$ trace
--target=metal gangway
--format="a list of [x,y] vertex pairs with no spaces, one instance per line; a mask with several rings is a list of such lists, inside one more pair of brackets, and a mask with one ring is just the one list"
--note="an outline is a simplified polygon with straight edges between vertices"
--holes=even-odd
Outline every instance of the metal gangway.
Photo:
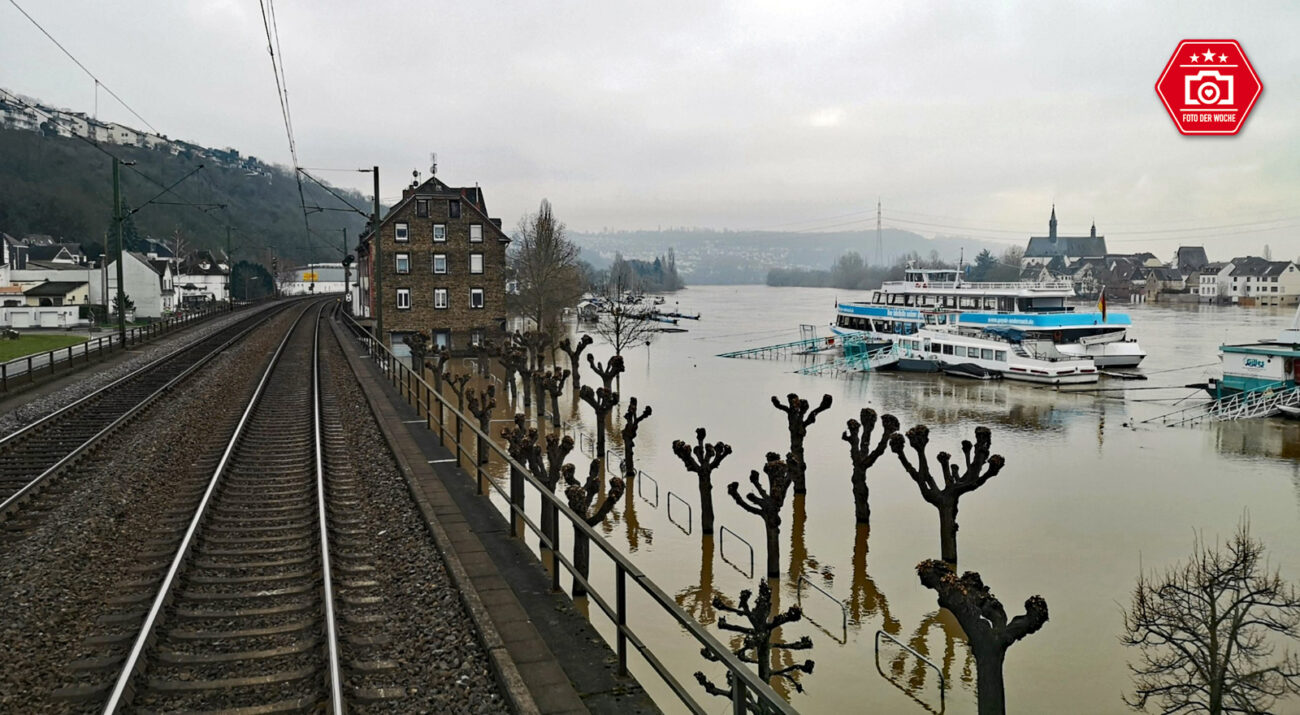
[[722,353],[717,356],[727,358],[753,358],[760,359],[781,358],[801,354],[813,354],[855,345],[864,345],[867,341],[867,334],[861,333],[844,336],[811,337],[789,342]]
[[1300,408],[1300,386],[1286,387],[1284,383],[1276,383],[1251,390],[1220,398],[1145,420],[1141,424],[1157,422],[1170,426],[1198,423],[1204,421],[1228,421],[1278,415],[1286,408]]
[[861,349],[854,350],[852,345],[845,346],[845,355],[835,360],[807,366],[795,372],[806,375],[837,374],[844,372],[865,372],[879,369],[897,363],[900,356],[894,345],[889,345],[871,350]]

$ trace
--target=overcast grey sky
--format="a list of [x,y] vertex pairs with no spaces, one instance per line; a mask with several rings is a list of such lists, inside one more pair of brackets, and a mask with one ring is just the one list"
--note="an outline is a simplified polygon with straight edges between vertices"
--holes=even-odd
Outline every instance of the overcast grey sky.
[[[1042,233],[1053,202],[1064,234],[1085,233],[1094,217],[1114,250],[1149,250],[1167,258],[1180,243],[1205,244],[1213,259],[1271,248],[1276,257],[1300,255],[1300,41],[1300,3],[892,3],[732,1],[443,3],[277,0],[279,32],[300,160],[307,168],[381,167],[383,197],[392,197],[438,151],[440,177],[453,184],[483,186],[492,213],[511,225],[546,196],[572,229],[585,230],[696,226],[737,229],[874,228],[876,198],[883,200],[887,227],[1022,242],[1029,232]],[[17,1],[160,132],[290,165],[258,3],[254,0]],[[1242,133],[1233,138],[1180,136],[1152,89],[1171,52],[1183,38],[1234,38],[1242,43],[1265,87]],[[94,84],[7,2],[0,2],[0,86],[75,110],[93,109]],[[139,121],[101,92],[99,117],[139,126]],[[322,178],[370,193],[367,175],[322,172]]]

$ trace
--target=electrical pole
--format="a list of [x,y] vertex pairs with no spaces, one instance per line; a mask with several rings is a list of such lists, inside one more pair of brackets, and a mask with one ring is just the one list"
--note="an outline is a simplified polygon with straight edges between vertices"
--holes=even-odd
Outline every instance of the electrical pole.
[[349,315],[351,315],[351,305],[346,298],[350,295],[350,275],[348,258],[347,231],[346,227],[341,229],[343,238],[341,263],[344,273],[344,292],[345,296],[344,300],[347,305]]
[[878,197],[877,210],[877,264],[883,268],[884,267],[883,258],[883,244],[881,222],[881,203]]
[[371,229],[372,247],[372,257],[371,264],[374,284],[371,296],[375,306],[376,330],[376,337],[386,346],[387,340],[384,334],[383,323],[382,262],[381,255],[380,212],[379,176],[378,167],[374,165],[372,169],[373,175],[373,216]]
[[121,213],[120,182],[120,161],[114,156],[112,175],[113,180],[114,220],[116,235],[117,254],[116,273],[117,287],[116,296],[118,312],[119,339],[123,348],[126,347],[125,309],[126,305],[123,281],[123,268],[125,253],[123,249],[122,224],[124,218]]
[[228,267],[226,284],[227,292],[227,301],[230,306],[233,306],[233,297],[232,286],[234,262],[232,257],[231,238],[231,228],[228,224],[226,227],[227,263]]

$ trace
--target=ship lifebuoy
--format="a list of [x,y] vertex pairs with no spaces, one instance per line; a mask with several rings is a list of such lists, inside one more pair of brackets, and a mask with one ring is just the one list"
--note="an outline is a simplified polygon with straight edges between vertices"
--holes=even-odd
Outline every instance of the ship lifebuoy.
[[918,288],[922,287],[922,284],[918,282],[914,284],[914,287]]
[[1053,333],[1053,338],[1054,342],[1060,342],[1062,338],[1062,332],[1058,330]]
[[927,288],[928,288],[928,283],[924,284],[920,287]]

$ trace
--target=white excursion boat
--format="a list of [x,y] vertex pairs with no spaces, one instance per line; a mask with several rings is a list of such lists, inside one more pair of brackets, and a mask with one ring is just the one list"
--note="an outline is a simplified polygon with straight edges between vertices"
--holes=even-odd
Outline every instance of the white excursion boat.
[[987,328],[1016,328],[1021,344],[1040,346],[1049,342],[1054,349],[1053,355],[1091,359],[1097,368],[1135,367],[1147,356],[1137,342],[1127,335],[1132,322],[1127,314],[1101,311],[1077,312],[1064,302],[1074,294],[1070,281],[990,283],[962,281],[958,270],[950,269],[907,269],[903,281],[886,282],[864,302],[837,303],[837,318],[832,330],[838,334],[867,332],[886,337],[901,335],[894,330],[915,331],[934,324],[927,316],[949,315],[941,325],[977,332]]
[[[1050,340],[1028,338],[1015,329],[998,327],[979,329],[959,326],[956,312],[902,310],[917,313],[925,326],[910,331],[906,315],[875,321],[878,328],[885,327],[881,323],[892,323],[881,336],[893,340],[898,358],[898,369],[912,371],[941,371],[955,376],[988,379],[995,377],[1053,385],[1093,383],[1098,381],[1099,373],[1092,358],[1067,355],[1059,351]],[[896,326],[906,332],[892,333]]]

